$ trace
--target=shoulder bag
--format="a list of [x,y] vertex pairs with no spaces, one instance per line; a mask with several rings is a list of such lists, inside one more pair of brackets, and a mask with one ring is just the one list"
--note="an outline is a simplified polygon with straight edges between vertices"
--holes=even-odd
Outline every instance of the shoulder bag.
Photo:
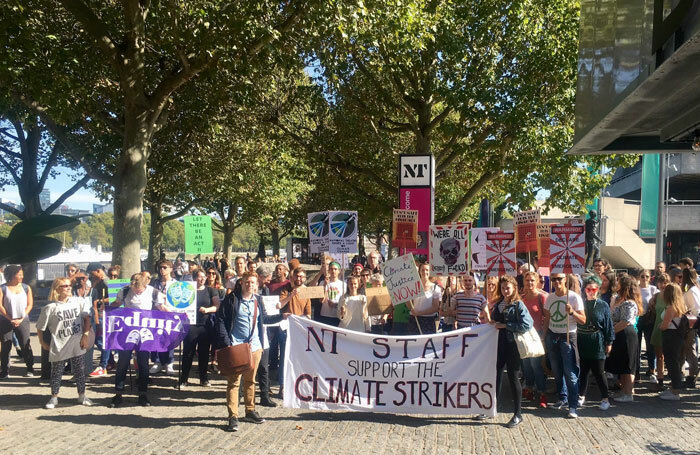
[[217,355],[218,367],[221,374],[225,376],[230,376],[243,373],[254,368],[254,362],[250,342],[255,333],[257,325],[258,305],[258,301],[254,297],[255,305],[253,323],[253,328],[247,341],[242,343],[224,348],[217,351]]
[[525,333],[513,333],[518,350],[521,359],[539,357],[545,354],[544,348],[540,338],[533,324]]

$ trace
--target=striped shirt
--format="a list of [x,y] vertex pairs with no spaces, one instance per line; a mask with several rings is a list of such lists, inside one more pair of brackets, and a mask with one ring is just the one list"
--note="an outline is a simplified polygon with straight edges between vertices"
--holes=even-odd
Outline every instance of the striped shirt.
[[484,296],[479,293],[469,297],[465,295],[464,291],[461,291],[454,295],[453,300],[455,302],[457,323],[460,328],[474,326],[480,324],[479,316],[487,304],[487,302]]

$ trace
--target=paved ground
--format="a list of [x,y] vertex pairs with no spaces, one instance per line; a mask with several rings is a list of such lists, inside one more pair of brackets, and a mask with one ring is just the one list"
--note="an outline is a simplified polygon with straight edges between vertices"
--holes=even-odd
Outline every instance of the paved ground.
[[[482,423],[466,418],[417,416],[361,413],[300,411],[281,408],[257,408],[268,421],[260,426],[242,422],[238,433],[230,434],[222,431],[226,416],[224,380],[216,376],[210,389],[193,386],[185,391],[174,390],[176,379],[162,376],[154,378],[150,395],[154,404],[151,408],[137,407],[134,396],[126,395],[127,405],[115,410],[106,407],[113,393],[113,376],[90,380],[87,393],[96,403],[90,408],[74,404],[77,393],[69,376],[65,376],[58,407],[53,410],[42,409],[49,397],[49,387],[37,378],[23,378],[24,367],[13,366],[10,379],[0,382],[0,443],[4,455],[51,454],[214,454],[231,453],[270,454],[315,453],[324,454],[347,453],[389,454],[538,453],[631,453],[700,453],[700,388],[686,394],[683,403],[663,402],[647,389],[648,383],[642,382],[635,402],[615,405],[607,412],[598,411],[596,401],[580,409],[578,421],[567,420],[564,411],[536,409],[528,402],[524,411],[525,421],[518,429],[510,430],[503,427],[509,418],[510,401],[502,399],[504,408],[496,419]],[[33,335],[36,354],[40,348]],[[591,397],[597,395],[594,388],[588,392]]]

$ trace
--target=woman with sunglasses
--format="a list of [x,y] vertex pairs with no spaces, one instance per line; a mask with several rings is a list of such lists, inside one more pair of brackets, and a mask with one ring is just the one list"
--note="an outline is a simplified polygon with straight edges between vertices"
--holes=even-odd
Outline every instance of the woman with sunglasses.
[[599,408],[604,411],[610,408],[608,387],[605,375],[605,357],[610,353],[615,336],[609,306],[599,298],[598,294],[602,280],[597,275],[591,275],[584,280],[584,291],[586,298],[584,305],[586,319],[584,324],[578,323],[578,350],[580,361],[579,390],[578,406],[582,407],[585,401],[588,383],[588,373],[592,372],[601,393],[601,400]]
[[[53,281],[49,297],[49,304],[43,307],[36,325],[38,336],[41,346],[49,352],[49,360],[51,364],[51,397],[45,408],[52,409],[58,404],[58,395],[65,362],[70,362],[72,372],[75,376],[78,393],[78,403],[89,407],[93,404],[85,395],[85,386],[86,380],[84,356],[90,342],[91,320],[90,310],[91,301],[71,296],[72,282],[67,278],[57,278]],[[43,336],[46,330],[50,333],[50,345],[45,341]]]
[[[225,290],[222,284],[221,276],[215,268],[211,267],[206,270],[206,279],[205,286],[212,289],[216,290],[219,296],[219,299],[223,299],[225,295]],[[195,278],[196,273],[193,277]]]

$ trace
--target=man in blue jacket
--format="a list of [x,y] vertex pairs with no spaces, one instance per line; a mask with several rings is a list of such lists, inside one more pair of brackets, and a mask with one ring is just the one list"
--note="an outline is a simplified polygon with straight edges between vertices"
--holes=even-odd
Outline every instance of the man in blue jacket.
[[258,289],[258,276],[253,272],[246,272],[240,277],[241,287],[240,292],[233,292],[225,298],[216,314],[216,328],[217,344],[219,348],[244,343],[250,343],[253,359],[254,367],[245,372],[227,377],[227,403],[229,419],[226,431],[238,431],[238,416],[239,390],[241,377],[243,381],[245,408],[245,420],[254,423],[263,423],[264,419],[255,411],[255,381],[257,370],[263,353],[264,337],[264,329],[263,324],[274,324],[282,319],[283,315],[268,316],[262,303],[262,299],[256,293]]

